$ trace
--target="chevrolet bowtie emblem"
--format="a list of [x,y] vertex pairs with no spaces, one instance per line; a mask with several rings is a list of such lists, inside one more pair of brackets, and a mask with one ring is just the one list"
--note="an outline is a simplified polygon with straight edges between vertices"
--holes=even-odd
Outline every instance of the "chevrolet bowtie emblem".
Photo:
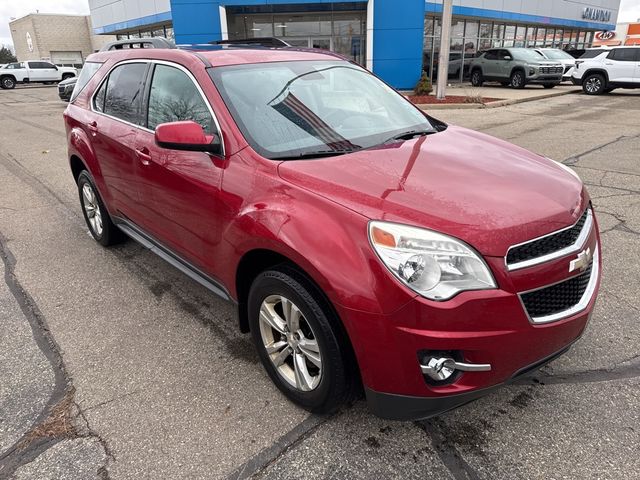
[[569,272],[572,272],[576,270],[584,271],[588,267],[591,262],[593,255],[589,247],[587,249],[581,252],[577,256],[577,258],[571,261],[569,267]]

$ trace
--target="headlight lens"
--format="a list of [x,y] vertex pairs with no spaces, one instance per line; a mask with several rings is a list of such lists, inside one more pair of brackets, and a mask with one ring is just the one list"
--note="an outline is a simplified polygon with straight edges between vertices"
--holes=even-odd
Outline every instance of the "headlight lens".
[[488,267],[479,255],[464,243],[451,237],[428,230],[392,223],[374,221],[369,223],[369,238],[374,249],[387,268],[402,282],[420,295],[432,300],[441,301],[447,300],[463,291],[498,288]]

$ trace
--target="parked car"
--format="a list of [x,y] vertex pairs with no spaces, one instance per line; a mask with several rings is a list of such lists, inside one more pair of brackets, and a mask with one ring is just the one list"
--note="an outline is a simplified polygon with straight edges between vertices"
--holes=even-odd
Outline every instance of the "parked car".
[[71,67],[59,67],[48,62],[40,61],[27,61],[7,64],[0,72],[0,87],[4,89],[13,89],[17,83],[51,83],[58,82],[77,75],[76,69]]
[[78,79],[77,77],[70,77],[58,83],[58,93],[61,100],[68,102],[70,101],[73,91]]
[[572,72],[575,67],[575,58],[566,52],[562,50],[554,48],[534,48],[535,51],[544,58],[550,60],[559,62],[563,65],[564,69],[562,81],[571,81]]
[[71,171],[76,182],[81,209],[92,237],[103,246],[113,245],[128,235],[237,308],[240,331],[250,332],[264,368],[277,387],[293,402],[316,413],[334,410],[363,386],[371,410],[382,417],[408,420],[431,416],[468,402],[561,356],[582,335],[594,307],[601,273],[600,242],[596,220],[585,185],[568,167],[488,135],[449,125],[430,117],[365,69],[334,53],[298,49],[226,47],[213,50],[123,49],[90,55],[64,114]]
[[640,88],[640,47],[616,47],[611,49],[603,50],[594,55],[584,56],[578,61],[572,75],[572,80],[574,84],[582,86],[584,92],[589,95],[597,95],[610,92],[617,88],[633,89]]
[[514,88],[523,88],[528,84],[541,84],[546,88],[553,88],[561,82],[564,69],[560,62],[545,59],[533,50],[525,48],[497,48],[488,50],[472,61],[470,68],[471,72],[471,83],[475,86],[481,86],[486,81],[495,81]]

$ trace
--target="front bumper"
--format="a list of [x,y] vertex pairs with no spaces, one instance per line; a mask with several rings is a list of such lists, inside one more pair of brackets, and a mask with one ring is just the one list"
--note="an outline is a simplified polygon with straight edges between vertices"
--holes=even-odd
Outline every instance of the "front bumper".
[[479,399],[505,385],[515,381],[532,373],[566,353],[573,343],[542,360],[525,367],[514,374],[512,378],[503,383],[486,388],[449,396],[430,398],[391,394],[378,392],[365,387],[366,398],[370,411],[380,418],[400,421],[423,420],[449,411]]
[[[583,333],[594,307],[601,276],[601,255],[594,257],[595,273],[587,302],[569,316],[547,323],[536,323],[529,316],[518,294],[566,281],[576,254],[570,254],[552,261],[514,271],[507,271],[504,257],[486,257],[500,289],[481,291],[465,292],[446,302],[434,302],[417,296],[408,304],[391,314],[374,314],[358,311],[339,311],[352,339],[357,338],[353,343],[371,411],[382,417],[403,420],[423,418],[441,413],[485,395],[488,391],[548,362],[567,350]],[[449,382],[433,383],[422,373],[421,364],[426,352],[438,357],[458,355],[457,360],[465,363],[491,365],[490,371],[458,372]],[[601,250],[595,219],[592,230],[583,246],[593,252]]]
[[559,84],[562,80],[562,74],[541,74],[537,75],[527,77],[527,83],[540,84],[549,84],[554,83]]

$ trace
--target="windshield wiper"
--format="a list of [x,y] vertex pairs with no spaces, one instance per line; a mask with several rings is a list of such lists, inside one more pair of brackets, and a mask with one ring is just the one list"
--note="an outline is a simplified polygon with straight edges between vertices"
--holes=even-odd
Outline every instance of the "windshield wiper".
[[349,149],[345,150],[323,150],[311,152],[304,153],[297,155],[291,155],[276,157],[271,157],[272,160],[297,160],[319,158],[338,156],[358,151],[360,149]]
[[391,143],[395,141],[404,140],[409,140],[419,136],[423,136],[432,134],[437,133],[437,130],[413,130],[401,133],[389,138],[382,143],[382,145]]

